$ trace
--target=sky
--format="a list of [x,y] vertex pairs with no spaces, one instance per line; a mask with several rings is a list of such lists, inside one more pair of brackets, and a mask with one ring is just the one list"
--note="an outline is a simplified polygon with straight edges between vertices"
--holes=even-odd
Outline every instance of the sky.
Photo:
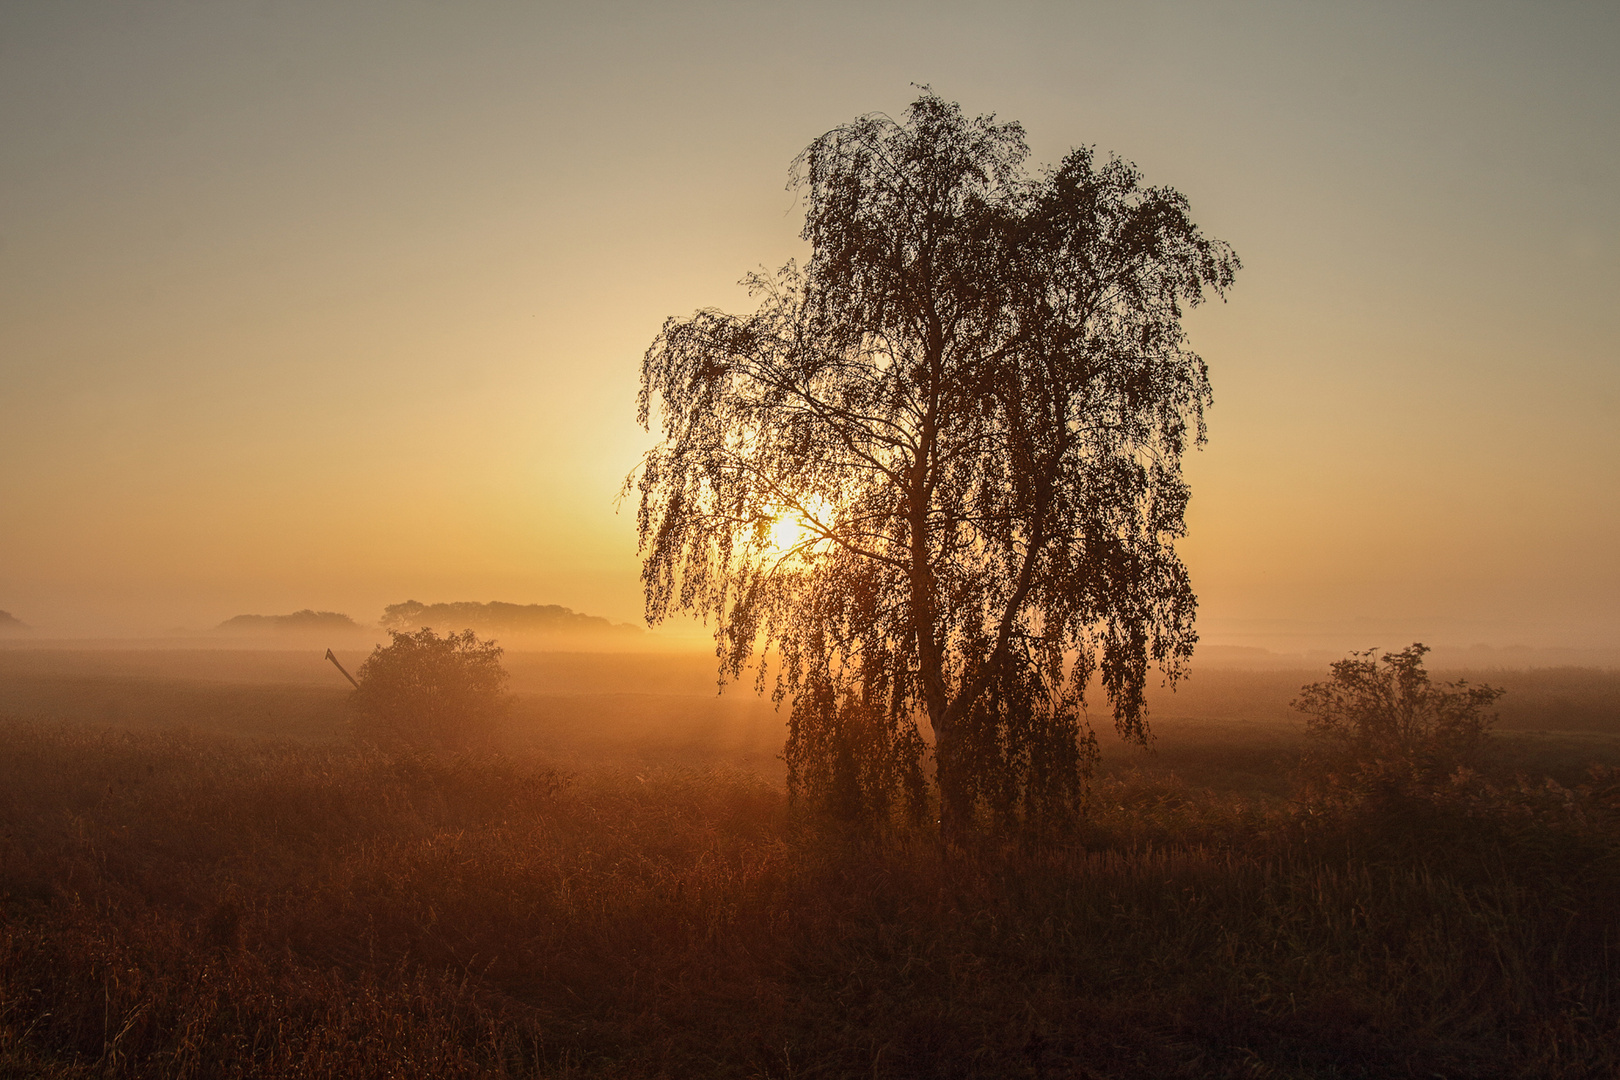
[[665,318],[705,307],[748,310],[742,275],[806,255],[787,164],[812,138],[865,112],[899,115],[924,83],[972,113],[1022,121],[1037,164],[1084,144],[1135,161],[1150,182],[1180,189],[1204,232],[1233,244],[1245,265],[1227,302],[1197,308],[1186,325],[1215,385],[1208,445],[1187,464],[1194,495],[1184,553],[1206,643],[1395,648],[1409,641],[1620,648],[1620,9],[1611,4],[1073,3],[31,3],[0,4],[0,609],[50,633],[151,633],[314,607],[373,621],[389,602],[477,600],[553,603],[627,622],[642,615],[632,507],[615,496],[652,438],[634,422],[640,358]]

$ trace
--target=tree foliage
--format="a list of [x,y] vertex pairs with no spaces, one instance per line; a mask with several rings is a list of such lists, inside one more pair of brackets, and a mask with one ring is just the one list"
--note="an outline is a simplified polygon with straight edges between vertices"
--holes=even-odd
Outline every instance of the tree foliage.
[[[1201,236],[1177,191],[1144,185],[1134,165],[1077,148],[1056,167],[1031,177],[1022,127],[977,117],[925,90],[900,121],[867,115],[816,138],[792,165],[792,181],[804,194],[809,263],[746,279],[760,305],[748,316],[707,310],[667,322],[645,355],[638,415],[663,434],[636,476],[648,619],[685,609],[713,618],[723,677],[738,677],[756,652],[779,650],[778,700],[793,698],[786,758],[794,794],[860,814],[923,802],[923,718],[930,725],[947,829],[983,809],[1020,822],[1063,811],[1078,799],[1093,745],[1084,716],[1086,684],[1099,672],[1121,734],[1145,738],[1144,689],[1154,662],[1174,677],[1193,649],[1195,598],[1172,543],[1183,534],[1188,493],[1179,462],[1189,442],[1202,440],[1210,392],[1204,363],[1185,345],[1183,308],[1229,287],[1239,262],[1228,246]],[[782,520],[798,532],[784,543]]]
[[508,675],[500,661],[503,651],[493,640],[483,642],[470,630],[438,636],[430,627],[410,632],[390,631],[391,645],[377,647],[357,671],[358,687],[349,697],[355,735],[364,742],[432,750],[461,750],[488,739],[495,722],[507,711],[510,699],[506,689]]

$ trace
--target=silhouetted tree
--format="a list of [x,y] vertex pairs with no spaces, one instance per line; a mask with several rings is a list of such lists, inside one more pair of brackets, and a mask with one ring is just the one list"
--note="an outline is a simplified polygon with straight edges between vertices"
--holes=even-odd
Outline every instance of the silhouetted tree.
[[[794,794],[853,813],[880,812],[903,793],[923,805],[921,717],[931,725],[946,831],[955,831],[981,806],[1026,823],[1074,805],[1096,750],[1083,713],[1085,686],[1099,669],[1120,733],[1145,739],[1143,689],[1154,661],[1174,679],[1193,648],[1195,598],[1174,548],[1189,497],[1179,463],[1189,440],[1201,440],[1209,390],[1204,363],[1185,346],[1182,308],[1231,285],[1239,261],[1226,245],[1202,237],[1175,190],[1143,186],[1135,166],[1075,149],[1055,168],[1030,178],[1022,127],[964,113],[925,89],[900,122],[871,114],[819,137],[794,162],[791,179],[805,194],[809,264],[747,279],[761,306],[745,317],[708,310],[667,322],[645,355],[638,415],[664,436],[635,475],[648,619],[687,609],[714,617],[722,677],[737,677],[756,650],[780,649],[777,701],[793,698],[786,758]],[[800,532],[783,542],[781,519]]]
[[429,627],[412,632],[390,631],[391,645],[377,647],[357,671],[358,688],[351,693],[349,703],[354,713],[354,732],[363,741],[378,744],[442,750],[462,749],[487,739],[496,721],[507,711],[510,699],[505,689],[508,675],[500,661],[503,651],[494,641],[482,641],[470,630],[438,636]]

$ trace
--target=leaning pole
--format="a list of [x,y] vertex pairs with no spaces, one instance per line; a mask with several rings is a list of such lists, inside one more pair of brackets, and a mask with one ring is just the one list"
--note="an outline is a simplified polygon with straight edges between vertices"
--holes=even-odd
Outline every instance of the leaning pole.
[[354,678],[343,666],[329,647],[325,654],[325,658],[331,662],[358,691],[360,685]]

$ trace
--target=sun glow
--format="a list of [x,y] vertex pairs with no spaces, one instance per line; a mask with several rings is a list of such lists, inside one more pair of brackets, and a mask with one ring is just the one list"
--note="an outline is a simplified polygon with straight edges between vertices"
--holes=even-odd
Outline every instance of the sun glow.
[[822,527],[831,523],[831,505],[824,499],[814,498],[804,509],[784,509],[775,514],[766,534],[763,552],[770,556],[779,557],[818,539],[822,536]]
[[815,534],[801,516],[794,514],[778,517],[770,527],[768,544],[771,553],[786,553]]

